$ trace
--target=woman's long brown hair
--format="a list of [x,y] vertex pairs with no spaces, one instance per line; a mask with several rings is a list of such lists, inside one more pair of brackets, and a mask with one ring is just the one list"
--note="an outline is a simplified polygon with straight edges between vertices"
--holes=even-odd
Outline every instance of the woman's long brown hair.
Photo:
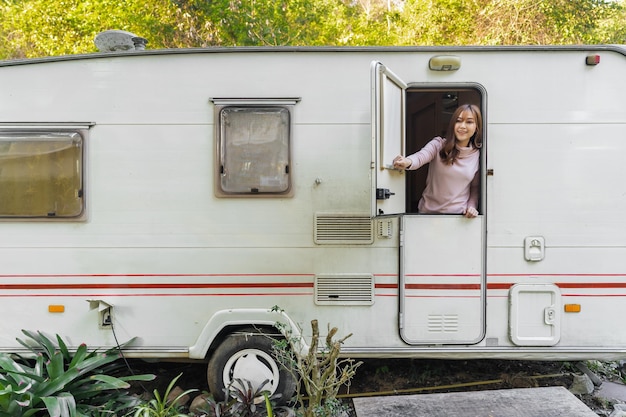
[[454,163],[459,153],[458,149],[456,147],[456,139],[454,131],[456,121],[463,112],[468,111],[472,113],[476,124],[476,130],[474,134],[470,139],[469,146],[476,148],[482,148],[482,116],[479,107],[473,104],[463,104],[458,107],[453,114],[450,120],[446,136],[447,140],[440,152],[440,156],[445,164],[450,165]]

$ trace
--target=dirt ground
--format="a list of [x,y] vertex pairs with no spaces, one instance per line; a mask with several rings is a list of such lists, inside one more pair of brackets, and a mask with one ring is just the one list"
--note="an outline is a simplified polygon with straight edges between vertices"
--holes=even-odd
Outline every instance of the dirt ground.
[[[397,360],[366,360],[360,367],[349,391],[353,395],[404,395],[485,390],[558,386],[569,388],[573,380],[573,372],[578,372],[573,364],[558,362],[489,360],[422,360],[401,359]],[[580,398],[593,410],[602,413],[607,404],[598,404],[590,395],[589,398]]]
[[[355,417],[351,399],[356,396],[423,394],[447,392],[557,386],[570,387],[574,374],[582,374],[573,363],[561,362],[491,360],[434,360],[412,359],[372,359],[363,360],[350,386],[342,390],[342,400],[351,410],[350,417]],[[206,391],[206,365],[201,363],[157,363],[131,362],[134,372],[153,373],[158,376],[155,381],[143,387],[150,392],[157,388],[162,394],[172,379],[181,374],[177,384],[184,390],[195,388],[200,392]],[[603,403],[590,395],[579,397],[583,402],[600,416],[608,416],[613,409],[612,404]]]

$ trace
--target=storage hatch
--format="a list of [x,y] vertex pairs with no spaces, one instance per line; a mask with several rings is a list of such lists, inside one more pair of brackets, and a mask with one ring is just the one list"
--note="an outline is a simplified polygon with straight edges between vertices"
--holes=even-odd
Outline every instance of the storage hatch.
[[561,312],[561,296],[559,288],[552,284],[517,284],[510,289],[510,306],[509,325],[511,342],[519,346],[554,346],[560,341]]

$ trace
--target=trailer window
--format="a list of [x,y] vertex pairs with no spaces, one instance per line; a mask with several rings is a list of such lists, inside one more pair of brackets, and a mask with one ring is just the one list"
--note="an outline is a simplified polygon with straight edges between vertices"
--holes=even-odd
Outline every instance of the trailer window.
[[219,111],[218,126],[219,189],[223,195],[286,194],[290,189],[289,157],[290,153],[290,111],[285,107],[276,106],[272,107],[226,106]]
[[79,132],[0,132],[0,217],[49,218],[60,218],[77,217],[81,215],[84,207],[83,194],[83,138]]

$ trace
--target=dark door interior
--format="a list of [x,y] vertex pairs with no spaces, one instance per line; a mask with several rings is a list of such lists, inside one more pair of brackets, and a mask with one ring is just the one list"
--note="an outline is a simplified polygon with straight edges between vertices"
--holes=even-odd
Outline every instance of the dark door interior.
[[[435,136],[445,137],[450,118],[457,107],[461,104],[469,103],[481,106],[481,96],[478,90],[470,89],[429,89],[409,88],[406,92],[406,153],[411,154],[419,150]],[[406,185],[406,213],[417,213],[418,202],[424,190],[428,171],[425,167],[416,171],[407,176]]]

